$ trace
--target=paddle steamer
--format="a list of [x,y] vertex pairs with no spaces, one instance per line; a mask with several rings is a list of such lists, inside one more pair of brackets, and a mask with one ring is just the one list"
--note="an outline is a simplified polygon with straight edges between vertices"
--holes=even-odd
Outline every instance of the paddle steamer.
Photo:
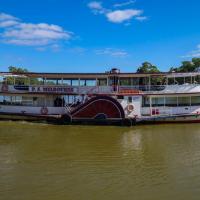
[[147,74],[133,73],[122,73],[115,68],[110,71],[103,73],[20,73],[0,72],[0,119],[23,120],[45,120],[49,122],[54,122],[63,124],[80,123],[100,123],[104,122],[113,124],[114,123],[131,125],[135,123],[191,122],[200,122],[200,72],[186,73],[151,73]]

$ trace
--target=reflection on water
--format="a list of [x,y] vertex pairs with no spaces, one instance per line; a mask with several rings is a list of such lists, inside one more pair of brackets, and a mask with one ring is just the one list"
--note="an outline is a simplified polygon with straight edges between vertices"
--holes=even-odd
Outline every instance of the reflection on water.
[[200,191],[200,124],[145,126],[138,126],[130,128],[119,127],[71,126],[58,126],[42,124],[11,122],[0,122],[0,199],[5,200],[10,200],[14,199],[18,200],[42,200],[46,199],[51,200],[81,200],[90,199],[94,200],[111,199],[119,200],[124,199],[149,200],[164,199],[199,199]]

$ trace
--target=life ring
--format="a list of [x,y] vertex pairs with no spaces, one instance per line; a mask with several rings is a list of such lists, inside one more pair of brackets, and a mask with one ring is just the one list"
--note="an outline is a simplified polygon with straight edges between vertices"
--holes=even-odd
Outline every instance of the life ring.
[[42,115],[47,115],[48,113],[48,108],[46,107],[42,107],[40,111]]
[[130,103],[127,107],[127,109],[129,112],[133,112],[134,110],[134,106],[131,104]]
[[8,90],[8,85],[7,84],[3,84],[1,88],[2,93],[3,92],[7,92]]

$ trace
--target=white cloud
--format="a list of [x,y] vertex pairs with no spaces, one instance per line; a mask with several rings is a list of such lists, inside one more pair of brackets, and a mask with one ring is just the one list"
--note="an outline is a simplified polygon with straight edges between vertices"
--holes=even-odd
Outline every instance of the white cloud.
[[128,54],[125,50],[121,49],[108,48],[104,48],[106,49],[97,50],[94,52],[98,55],[106,55],[114,57],[116,57],[120,58],[128,56]]
[[89,8],[91,9],[95,9],[99,10],[103,9],[102,4],[101,2],[93,1],[94,2],[90,2],[88,5]]
[[11,15],[4,13],[0,13],[0,21],[13,20],[17,21],[19,19]]
[[32,24],[34,23],[25,23],[21,22],[18,18],[4,13],[0,13],[0,27],[3,30],[0,35],[4,42],[10,44],[20,45],[31,46],[36,46],[55,45],[60,41],[64,40],[68,40],[72,38],[73,34],[72,32],[65,31],[63,28],[57,25],[44,23]]
[[196,57],[200,57],[200,45],[197,45],[197,46],[196,50],[190,52],[185,56],[181,56],[184,58],[189,58]]
[[130,5],[135,3],[135,1],[133,0],[129,0],[129,1],[121,3],[117,3],[112,6],[114,7],[121,7]]
[[135,19],[139,21],[143,21],[147,20],[147,17],[145,16],[139,16],[135,18]]
[[7,20],[5,21],[0,21],[0,28],[4,28],[17,25],[18,23],[19,25],[19,22],[14,20]]
[[50,50],[54,52],[59,52],[61,50],[61,46],[58,44],[53,44],[51,45],[45,46],[41,46],[34,48],[38,51],[43,52],[47,50]]
[[107,13],[106,16],[108,19],[110,21],[114,23],[121,23],[125,21],[129,20],[134,17],[141,15],[143,11],[141,10],[129,9],[125,9],[127,10],[118,10],[111,12]]
[[[147,19],[147,17],[140,15],[144,12],[142,10],[136,9],[121,9],[113,10],[107,9],[102,6],[102,2],[94,1],[93,1],[89,3],[88,6],[92,11],[95,14],[100,14],[104,15],[107,19],[109,21],[113,23],[121,23],[129,21],[132,19],[138,20],[139,21],[143,21]],[[117,4],[114,5],[115,8],[118,7],[126,6],[134,3],[136,1],[131,0],[123,3]]]
[[11,15],[6,14],[4,13],[0,13],[0,28],[4,28],[12,26],[19,24],[19,19]]
[[91,9],[94,14],[104,14],[110,11],[102,6],[102,2],[97,1],[93,1],[89,3],[88,2],[88,7]]

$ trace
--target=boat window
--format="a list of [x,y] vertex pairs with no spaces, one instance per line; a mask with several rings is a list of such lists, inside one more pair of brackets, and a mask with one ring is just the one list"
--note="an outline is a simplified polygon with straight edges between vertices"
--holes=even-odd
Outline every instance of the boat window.
[[131,78],[120,78],[120,85],[123,86],[127,86],[131,85]]
[[62,85],[62,79],[57,79],[57,85]]
[[200,84],[200,76],[199,75],[195,77],[194,78],[194,83],[196,84]]
[[124,98],[125,97],[121,95],[116,98],[119,99],[123,100]]
[[30,78],[30,85],[44,85],[44,78]]
[[177,97],[166,97],[165,100],[165,106],[176,107],[177,105]]
[[178,106],[190,106],[190,97],[178,97]]
[[0,83],[3,83],[4,81],[4,79],[1,75],[0,77]]
[[67,85],[70,86],[71,84],[71,80],[67,79],[63,79],[63,85]]
[[17,105],[15,106],[19,105],[22,105],[22,96],[12,96],[12,105]]
[[86,80],[86,85],[89,86],[96,86],[96,80]]
[[2,105],[4,101],[4,97],[2,96],[0,96],[0,105]]
[[79,80],[72,80],[72,86],[79,86]]
[[3,105],[11,105],[12,104],[12,100],[11,96],[0,96],[0,104]]
[[152,107],[157,107],[164,106],[164,101],[165,103],[164,97],[156,97],[152,98]]
[[[162,84],[166,81],[165,80],[162,76],[153,76],[151,77],[150,78],[150,84],[153,85],[164,85]],[[147,82],[147,85],[149,85],[149,82]]]
[[131,82],[132,80],[132,85],[134,86],[139,85],[139,78],[132,78]]
[[98,79],[98,85],[101,86],[106,86],[107,84],[107,79]]
[[80,80],[80,86],[96,86],[96,80]]
[[60,79],[46,79],[46,85],[58,85],[62,84],[62,80]]
[[29,85],[29,81],[30,82],[28,78],[20,77],[7,77],[7,83],[13,85],[13,84],[18,85]]
[[168,78],[167,83],[169,85],[174,85],[175,83],[175,82],[174,78]]
[[142,102],[142,106],[145,107],[150,107],[150,101],[149,97],[143,97]]
[[80,80],[80,86],[86,86],[86,80]]
[[191,99],[191,104],[192,106],[196,106],[200,105],[200,96],[192,96]]
[[128,98],[128,103],[132,103],[132,97],[130,95]]
[[48,85],[56,85],[56,80],[46,79],[46,80],[45,84]]

